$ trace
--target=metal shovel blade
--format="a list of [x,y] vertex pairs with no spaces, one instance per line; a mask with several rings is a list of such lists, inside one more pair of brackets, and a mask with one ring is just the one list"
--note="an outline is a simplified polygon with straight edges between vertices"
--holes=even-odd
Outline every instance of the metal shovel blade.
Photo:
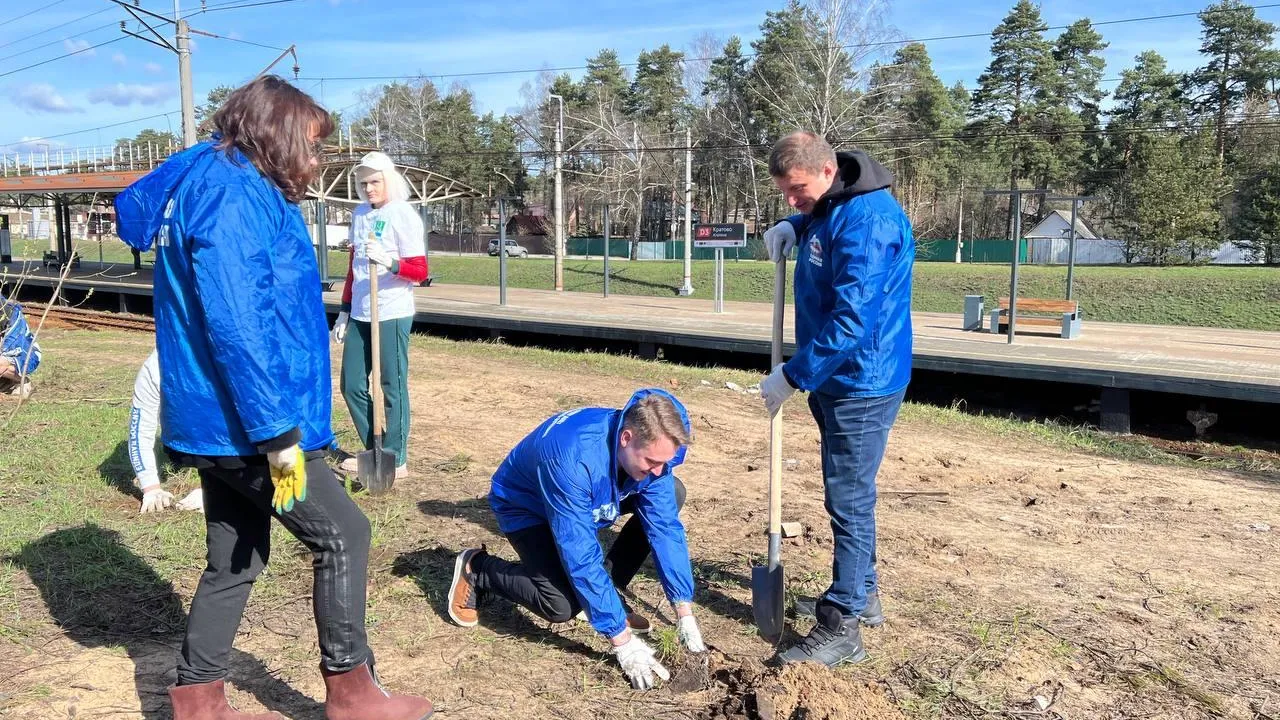
[[373,449],[360,452],[357,456],[357,476],[361,484],[373,495],[379,495],[391,490],[395,479],[395,456],[391,451],[383,449],[381,439],[375,437]]
[[770,563],[765,566],[753,566],[751,575],[752,609],[759,636],[774,641],[781,637],[784,626],[785,575],[783,566],[780,560],[780,536],[771,533],[769,539]]

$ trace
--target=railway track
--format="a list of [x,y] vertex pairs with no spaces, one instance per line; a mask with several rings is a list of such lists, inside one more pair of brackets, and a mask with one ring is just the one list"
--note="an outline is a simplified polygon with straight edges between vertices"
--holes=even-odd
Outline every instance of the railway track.
[[48,309],[48,320],[62,326],[89,329],[104,329],[125,330],[139,332],[155,332],[155,320],[150,317],[59,306],[52,306],[42,303],[23,303],[25,312],[30,323],[34,326]]

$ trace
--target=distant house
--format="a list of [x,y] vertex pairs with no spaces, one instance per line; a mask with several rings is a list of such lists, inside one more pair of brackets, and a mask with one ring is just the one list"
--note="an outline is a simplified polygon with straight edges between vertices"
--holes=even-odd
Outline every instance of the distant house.
[[519,214],[508,218],[505,232],[509,235],[537,235],[541,236],[549,234],[551,224],[547,217],[524,214]]
[[[1067,264],[1069,256],[1071,218],[1068,212],[1055,210],[1022,237],[1027,241],[1027,261],[1036,264]],[[1125,262],[1122,243],[1103,238],[1082,218],[1077,215],[1075,229],[1076,244],[1074,261],[1078,264],[1112,264]]]

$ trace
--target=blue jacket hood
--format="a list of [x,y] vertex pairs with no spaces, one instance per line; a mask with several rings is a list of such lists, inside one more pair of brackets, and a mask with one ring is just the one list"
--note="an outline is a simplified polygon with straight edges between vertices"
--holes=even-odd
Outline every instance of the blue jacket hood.
[[[617,421],[612,433],[611,450],[611,462],[613,466],[617,466],[616,456],[622,425],[621,420],[631,408],[641,400],[651,395],[659,395],[670,400],[679,413],[686,432],[692,435],[692,426],[686,409],[680,401],[668,392],[657,388],[646,388],[635,392],[617,415]],[[666,468],[666,473],[670,475],[671,469],[682,464],[687,454],[687,446],[680,446]]]

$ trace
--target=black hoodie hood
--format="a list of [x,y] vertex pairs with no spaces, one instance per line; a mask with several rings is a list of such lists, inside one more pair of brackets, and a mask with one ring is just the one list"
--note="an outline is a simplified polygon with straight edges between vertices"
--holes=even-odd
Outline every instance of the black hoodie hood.
[[837,153],[837,163],[838,173],[831,187],[815,204],[812,216],[824,216],[831,205],[841,203],[860,195],[891,187],[895,178],[890,171],[862,151],[844,151]]

